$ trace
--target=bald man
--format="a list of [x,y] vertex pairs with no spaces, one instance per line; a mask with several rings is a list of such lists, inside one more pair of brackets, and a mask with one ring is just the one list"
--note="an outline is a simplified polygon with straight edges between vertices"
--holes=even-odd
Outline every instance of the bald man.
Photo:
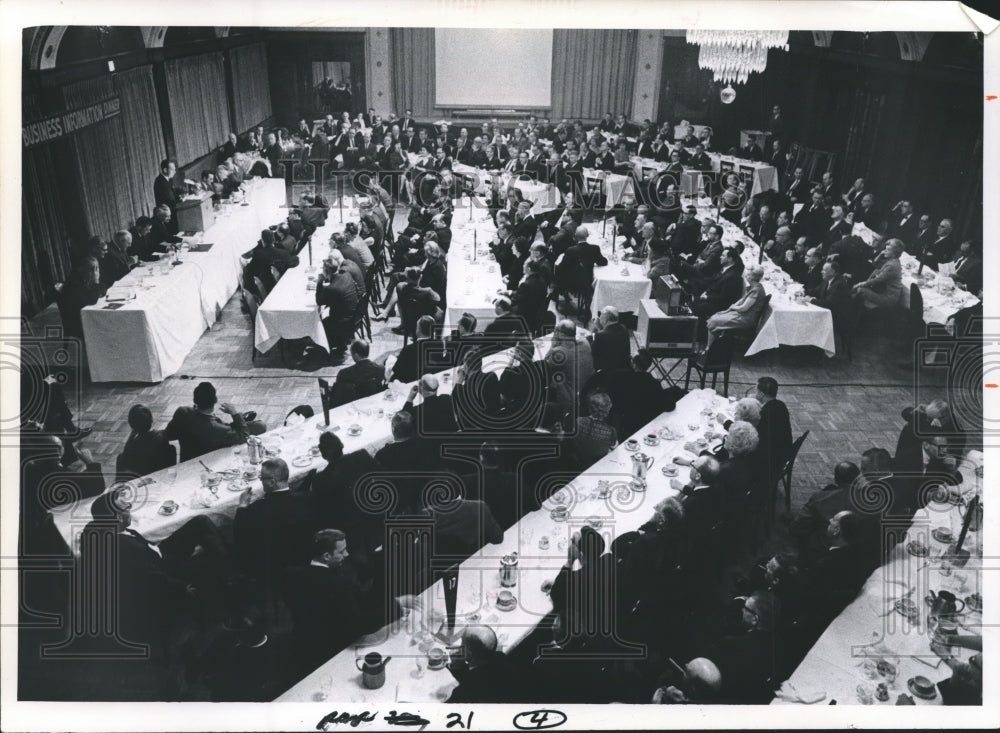
[[462,633],[461,642],[462,660],[452,660],[448,668],[459,682],[459,686],[452,693],[448,703],[503,703],[516,702],[524,698],[519,675],[505,655],[498,651],[498,641],[495,632],[488,626],[473,625],[465,628]]
[[[411,413],[414,419],[414,424],[418,435],[431,437],[451,434],[458,432],[451,395],[438,395],[439,379],[434,374],[425,374],[410,390],[407,400],[402,409]],[[414,403],[418,395],[422,401],[416,405]]]
[[620,323],[618,309],[610,305],[603,308],[597,318],[595,331],[589,339],[591,343],[594,371],[628,368],[630,361],[631,342],[628,329]]
[[705,704],[713,702],[718,695],[722,688],[722,676],[717,666],[709,659],[702,657],[698,657],[687,663],[684,668],[684,674],[678,685],[660,686],[653,694],[652,703],[657,704]]
[[561,294],[583,294],[588,295],[592,293],[594,277],[593,270],[595,266],[603,266],[609,264],[597,245],[588,243],[589,231],[585,226],[579,226],[574,233],[574,244],[566,250],[561,260],[557,263],[555,273],[555,284],[557,292]]

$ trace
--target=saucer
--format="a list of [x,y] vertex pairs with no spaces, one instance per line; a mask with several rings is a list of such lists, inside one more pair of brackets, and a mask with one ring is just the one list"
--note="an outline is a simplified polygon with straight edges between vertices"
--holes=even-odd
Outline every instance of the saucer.
[[158,509],[158,513],[165,516],[169,516],[175,513],[179,509],[179,505],[174,504],[173,506],[163,505]]
[[662,467],[661,470],[664,475],[670,477],[676,477],[678,474],[678,469],[675,465],[669,464]]
[[496,603],[496,606],[499,610],[507,612],[511,611],[517,608],[517,601],[516,597],[512,597],[511,601],[507,604],[505,604],[498,599]]
[[349,428],[347,431],[348,435],[355,437],[360,435],[362,432],[362,428]]
[[939,542],[946,544],[950,543],[953,539],[953,535],[950,529],[942,527],[938,527],[933,530],[932,533],[933,538]]
[[[920,676],[911,678],[907,682],[907,689],[915,696],[922,699],[929,700],[933,699],[937,697],[937,691],[936,686],[925,677]],[[931,686],[929,690],[923,685]],[[920,688],[924,687],[923,692]]]
[[639,445],[631,446],[627,443],[624,443],[623,446],[626,451],[633,452],[637,451],[639,448]]
[[554,521],[559,522],[563,522],[567,520],[568,516],[568,511],[566,512],[560,513],[554,510],[550,512],[550,518]]
[[977,612],[982,611],[982,596],[978,593],[973,593],[965,598],[966,606],[970,611]]
[[654,447],[659,445],[659,439],[651,439],[648,437],[643,439],[643,442],[648,446]]
[[309,456],[298,456],[292,460],[292,465],[298,467],[308,467],[312,462],[312,458]]
[[909,553],[917,557],[924,557],[928,555],[928,548],[925,546],[914,541],[907,542],[906,548]]

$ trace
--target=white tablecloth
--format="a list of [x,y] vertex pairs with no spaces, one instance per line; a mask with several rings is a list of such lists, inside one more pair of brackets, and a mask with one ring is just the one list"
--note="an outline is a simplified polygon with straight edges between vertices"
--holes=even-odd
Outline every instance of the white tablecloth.
[[322,271],[322,262],[330,253],[329,238],[334,232],[343,232],[344,224],[350,221],[358,224],[359,218],[356,212],[352,210],[344,213],[344,223],[331,211],[327,223],[315,231],[311,237],[312,267],[308,247],[299,252],[299,264],[285,272],[260,306],[255,323],[255,347],[264,353],[283,339],[309,338],[318,346],[329,352],[329,347],[318,307],[315,300],[315,290],[308,289],[309,279]]
[[[948,576],[941,573],[941,555],[948,546],[933,538],[932,531],[939,527],[948,527],[957,539],[963,521],[956,506],[932,503],[917,514],[906,538],[896,546],[890,562],[874,572],[855,601],[845,608],[822,635],[789,679],[798,691],[823,691],[826,695],[822,705],[835,698],[841,704],[859,704],[858,685],[866,686],[873,692],[882,677],[868,678],[863,665],[868,658],[885,659],[897,667],[897,678],[889,687],[889,700],[874,705],[894,705],[899,694],[910,694],[916,705],[941,705],[941,696],[926,701],[908,692],[907,681],[918,674],[938,683],[951,676],[951,670],[930,649],[932,629],[928,628],[928,606],[924,601],[931,591],[949,590],[961,600],[975,592],[985,595],[982,585],[981,532],[969,532],[964,548],[973,554],[964,568],[952,568]],[[976,477],[974,464],[983,460],[974,453],[960,467],[964,478],[963,491],[967,496],[982,492],[982,480]],[[919,606],[919,618],[912,623],[894,610],[894,601],[906,596]],[[982,613],[967,611],[959,617],[965,628],[958,633],[981,633]],[[910,555],[906,548],[909,540],[920,539],[930,550],[930,557],[921,558]],[[965,660],[970,652],[953,647],[952,653]],[[773,704],[786,704],[786,700],[778,698]]]
[[[452,240],[447,257],[448,279],[446,325],[455,326],[464,312],[472,313],[478,320],[477,331],[496,319],[492,302],[499,290],[506,290],[497,263],[493,258],[488,245],[496,233],[496,228],[484,203],[472,206],[472,220],[467,216],[470,209],[468,199],[462,199],[461,207],[457,206],[452,222]],[[474,242],[476,251],[475,262],[473,256]]]
[[[743,168],[752,173],[752,181],[749,194],[753,196],[768,190],[777,191],[779,182],[776,168],[765,163],[751,161],[717,153],[709,152],[713,173],[720,174],[723,162],[738,174]],[[699,193],[706,183],[705,176],[699,176],[700,171],[686,168],[678,183],[682,194],[690,196]],[[631,159],[636,177],[642,181],[644,171],[663,171],[668,164],[650,159],[633,156]],[[720,180],[721,176],[715,175],[716,180]]]
[[[923,319],[927,324],[934,323],[943,324],[959,310],[975,305],[980,301],[974,294],[954,287],[954,281],[928,267],[924,267],[919,276],[920,263],[918,259],[905,252],[900,256],[903,290],[900,303],[909,310],[910,304],[910,289],[912,284],[916,283],[920,290],[924,305]],[[869,246],[874,239],[874,232],[864,224],[856,223],[851,233],[862,238]]]
[[[207,252],[188,252],[182,256],[183,264],[172,268],[167,257],[153,266],[154,276],[144,266],[135,270],[115,287],[135,292],[137,297],[118,309],[106,309],[104,300],[84,309],[81,314],[91,379],[96,382],[158,382],[178,371],[184,359],[205,330],[214,322],[237,288],[241,254],[252,247],[259,237],[260,230],[284,218],[285,189],[283,180],[255,179],[251,183],[249,206],[227,205],[204,236],[204,242],[213,245]],[[136,288],[140,277],[145,278],[144,288]]]
[[[674,412],[660,416],[636,433],[637,439],[668,425],[680,438],[660,441],[657,447],[642,446],[642,451],[654,459],[644,492],[634,492],[627,487],[631,476],[632,455],[621,445],[558,492],[569,508],[569,520],[556,523],[549,514],[557,502],[555,495],[506,531],[501,544],[487,545],[461,564],[458,582],[456,632],[468,623],[469,614],[479,614],[478,623],[489,625],[496,631],[501,650],[508,650],[518,645],[552,609],[550,598],[541,589],[543,582],[554,580],[566,558],[567,541],[590,518],[597,520],[608,546],[615,537],[636,529],[651,518],[654,506],[665,497],[677,495],[660,469],[683,451],[682,444],[705,433],[718,410],[728,408],[729,403],[711,390],[695,390],[679,401]],[[349,647],[276,699],[280,702],[310,702],[325,699],[363,703],[383,701],[433,702],[445,700],[457,684],[448,670],[427,671],[417,679],[415,659],[424,657],[412,640],[422,627],[430,608],[444,616],[443,589],[440,582],[423,592],[424,614],[413,613],[406,621],[387,627],[363,648]],[[501,557],[516,551],[519,557],[519,578],[512,590],[518,601],[515,609],[501,612],[494,603],[500,588],[498,571]],[[355,659],[373,650],[394,658],[386,667],[386,684],[374,691],[363,687]],[[611,496],[600,499],[597,484],[600,479],[610,481]],[[680,482],[689,480],[689,469],[678,466]],[[548,549],[539,549],[541,537],[549,537]],[[706,407],[712,407],[712,415],[701,414]],[[697,425],[697,431],[690,431],[688,425]]]
[[[151,541],[158,542],[170,536],[194,516],[207,515],[217,526],[224,527],[231,523],[238,506],[239,487],[234,486],[235,476],[227,478],[219,489],[217,497],[208,497],[199,486],[204,463],[216,472],[243,470],[247,455],[245,446],[224,448],[140,478],[132,509],[133,527]],[[309,448],[317,445],[320,432],[325,429],[334,430],[343,442],[345,454],[362,449],[373,453],[392,440],[390,420],[393,413],[402,408],[412,384],[394,382],[383,392],[331,409],[329,429],[325,427],[322,410],[302,425],[275,428],[261,436],[265,445],[279,449],[278,455],[288,463],[291,483],[300,480],[312,469],[321,470],[327,463],[320,457],[309,457]],[[75,554],[79,554],[79,533],[91,519],[90,508],[93,498],[52,510],[55,527]],[[484,370],[501,370],[509,361],[509,354],[504,352],[485,359]],[[551,347],[551,336],[535,339],[536,359],[543,359]],[[173,515],[159,514],[160,505],[169,498],[181,506]],[[439,393],[450,394],[453,387],[453,370],[448,370],[448,378],[442,376]],[[254,498],[263,496],[259,480],[253,480]],[[351,435],[347,428],[356,424],[362,427],[360,435]],[[581,329],[581,338],[587,334]]]
[[638,193],[635,189],[632,177],[610,172],[586,168],[583,172],[585,185],[590,181],[599,179],[602,193],[605,198],[605,209],[611,209],[619,205],[626,194],[631,195],[634,199],[639,200]]
[[[554,185],[532,180],[515,180],[512,184],[521,191],[525,199],[533,203],[533,213],[537,214],[552,210],[559,206],[562,200],[561,193]],[[464,164],[455,162],[452,166],[453,173],[473,182],[473,188],[475,193],[480,195],[484,194],[495,178],[500,178],[501,190],[506,190],[511,183],[512,175],[508,173],[493,173]]]

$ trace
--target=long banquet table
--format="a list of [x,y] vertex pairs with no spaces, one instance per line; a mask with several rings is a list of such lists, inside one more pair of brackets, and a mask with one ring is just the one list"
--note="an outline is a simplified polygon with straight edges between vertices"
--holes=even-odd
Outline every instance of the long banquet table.
[[[920,290],[923,302],[923,319],[927,324],[936,323],[943,324],[960,310],[978,304],[979,300],[977,296],[967,291],[956,288],[952,278],[941,274],[928,267],[921,268],[919,260],[908,253],[904,252],[901,257],[903,291],[901,295],[901,303],[905,308],[910,309],[910,293],[911,285],[916,284]],[[851,232],[871,246],[875,233],[864,224],[856,223]]]
[[[922,675],[936,684],[951,676],[951,670],[930,649],[934,626],[926,599],[933,592],[947,590],[963,601],[974,593],[986,596],[982,583],[982,560],[983,530],[968,533],[964,547],[972,555],[964,567],[956,567],[949,559],[948,546],[933,535],[942,526],[958,537],[962,524],[961,506],[945,502],[931,502],[916,514],[906,537],[897,544],[889,561],[872,574],[856,599],[830,624],[782,688],[781,694],[772,704],[798,703],[807,700],[826,704],[835,699],[840,704],[856,704],[873,696],[879,683],[888,684],[889,700],[863,703],[893,706],[900,694],[908,694],[916,705],[941,705],[941,695],[935,691],[935,698],[926,700],[908,691],[908,679]],[[959,489],[965,501],[983,493],[983,480],[979,474],[983,461],[982,453],[973,450],[958,465],[964,481]],[[960,634],[982,634],[984,613],[966,608],[958,616]],[[896,611],[895,601],[910,598],[918,607],[917,616],[911,620]],[[870,662],[887,661],[897,669],[894,682],[880,675]],[[914,539],[930,549],[927,557],[914,556],[907,550]],[[953,646],[950,652],[964,662],[972,652]]]
[[[194,516],[205,515],[222,528],[228,526],[236,512],[240,490],[245,489],[238,474],[246,468],[247,453],[244,444],[229,448],[224,448],[128,482],[128,486],[133,495],[132,526],[151,541],[162,541]],[[265,446],[288,463],[291,483],[300,482],[312,469],[321,470],[327,465],[322,458],[310,455],[309,449],[317,445],[320,431],[334,430],[343,441],[345,454],[363,449],[373,454],[392,440],[390,420],[392,415],[402,407],[412,384],[393,382],[383,392],[331,409],[330,428],[326,427],[321,413],[299,425],[272,429],[261,436]],[[55,526],[69,548],[78,555],[80,530],[91,520],[89,499],[57,507],[51,510]],[[214,495],[201,487],[205,466],[223,475],[222,485]],[[484,369],[502,370],[509,361],[509,353],[503,352],[486,358]],[[536,359],[542,359],[551,347],[551,336],[535,339]],[[449,394],[453,387],[453,368],[441,380],[439,394]],[[167,499],[175,502],[181,507],[172,514],[162,514],[159,509]],[[254,497],[259,498],[263,493],[258,479],[251,481]],[[354,424],[361,427],[360,435],[352,435],[347,429]]]
[[91,379],[95,382],[158,382],[178,371],[184,359],[204,332],[216,319],[238,287],[240,256],[256,242],[262,229],[285,217],[280,207],[285,203],[284,180],[250,179],[246,205],[226,204],[212,226],[198,238],[185,238],[191,249],[181,255],[182,264],[174,266],[169,255],[133,270],[108,292],[113,299],[118,293],[127,300],[111,303],[106,297],[82,310],[81,315]]
[[[777,169],[769,164],[717,153],[708,152],[712,167],[711,172],[717,174],[725,170],[731,170],[739,174],[744,170],[752,174],[752,180],[749,185],[749,193],[751,197],[768,190],[777,191],[779,187]],[[677,185],[684,195],[696,195],[701,188],[698,181],[699,174],[709,172],[686,169]],[[663,171],[668,164],[651,159],[632,156],[631,160],[637,180],[643,180],[644,171]]]
[[496,227],[484,202],[477,197],[473,202],[467,195],[457,203],[452,222],[452,240],[447,256],[447,278],[448,282],[445,324],[455,326],[465,311],[477,317],[479,331],[494,320],[495,312],[492,303],[498,291],[505,289],[498,265],[490,252],[488,245],[496,233]]
[[283,339],[309,338],[318,346],[327,351],[329,347],[320,312],[315,299],[315,276],[322,268],[322,264],[331,251],[329,240],[332,234],[343,230],[344,224],[351,221],[358,223],[359,217],[353,207],[344,217],[344,221],[331,210],[326,223],[315,231],[310,239],[310,244],[299,253],[299,264],[285,272],[259,307],[255,323],[255,348],[265,353]]
[[[638,493],[629,488],[633,455],[622,444],[552,495],[539,509],[526,515],[506,531],[502,543],[487,545],[460,565],[456,607],[456,632],[471,622],[493,627],[503,652],[518,646],[552,609],[549,597],[542,589],[543,583],[554,580],[565,560],[569,537],[587,523],[597,526],[609,546],[616,536],[635,530],[651,517],[655,504],[664,498],[678,495],[660,469],[684,452],[682,445],[711,431],[718,410],[728,410],[730,403],[710,390],[694,390],[679,401],[674,411],[659,416],[635,434],[643,452],[653,458],[645,490]],[[279,702],[313,702],[327,699],[357,703],[384,701],[407,702],[438,702],[446,700],[458,683],[447,669],[418,671],[416,661],[425,657],[418,644],[427,639],[427,630],[435,630],[435,617],[443,618],[445,606],[440,580],[421,594],[422,609],[360,642],[364,645],[346,648],[275,700]],[[518,552],[519,578],[512,590],[518,600],[515,608],[505,611],[497,608],[500,558],[513,552]],[[373,650],[394,658],[386,667],[386,685],[374,690],[364,688],[355,660]],[[557,523],[549,513],[558,503],[569,507],[569,519]],[[640,443],[643,436],[650,433],[661,434],[659,444],[653,447]],[[597,486],[602,479],[609,482],[610,495],[602,499]],[[684,483],[689,479],[689,468],[680,465],[677,478]],[[549,540],[546,550],[539,546],[543,536]]]

